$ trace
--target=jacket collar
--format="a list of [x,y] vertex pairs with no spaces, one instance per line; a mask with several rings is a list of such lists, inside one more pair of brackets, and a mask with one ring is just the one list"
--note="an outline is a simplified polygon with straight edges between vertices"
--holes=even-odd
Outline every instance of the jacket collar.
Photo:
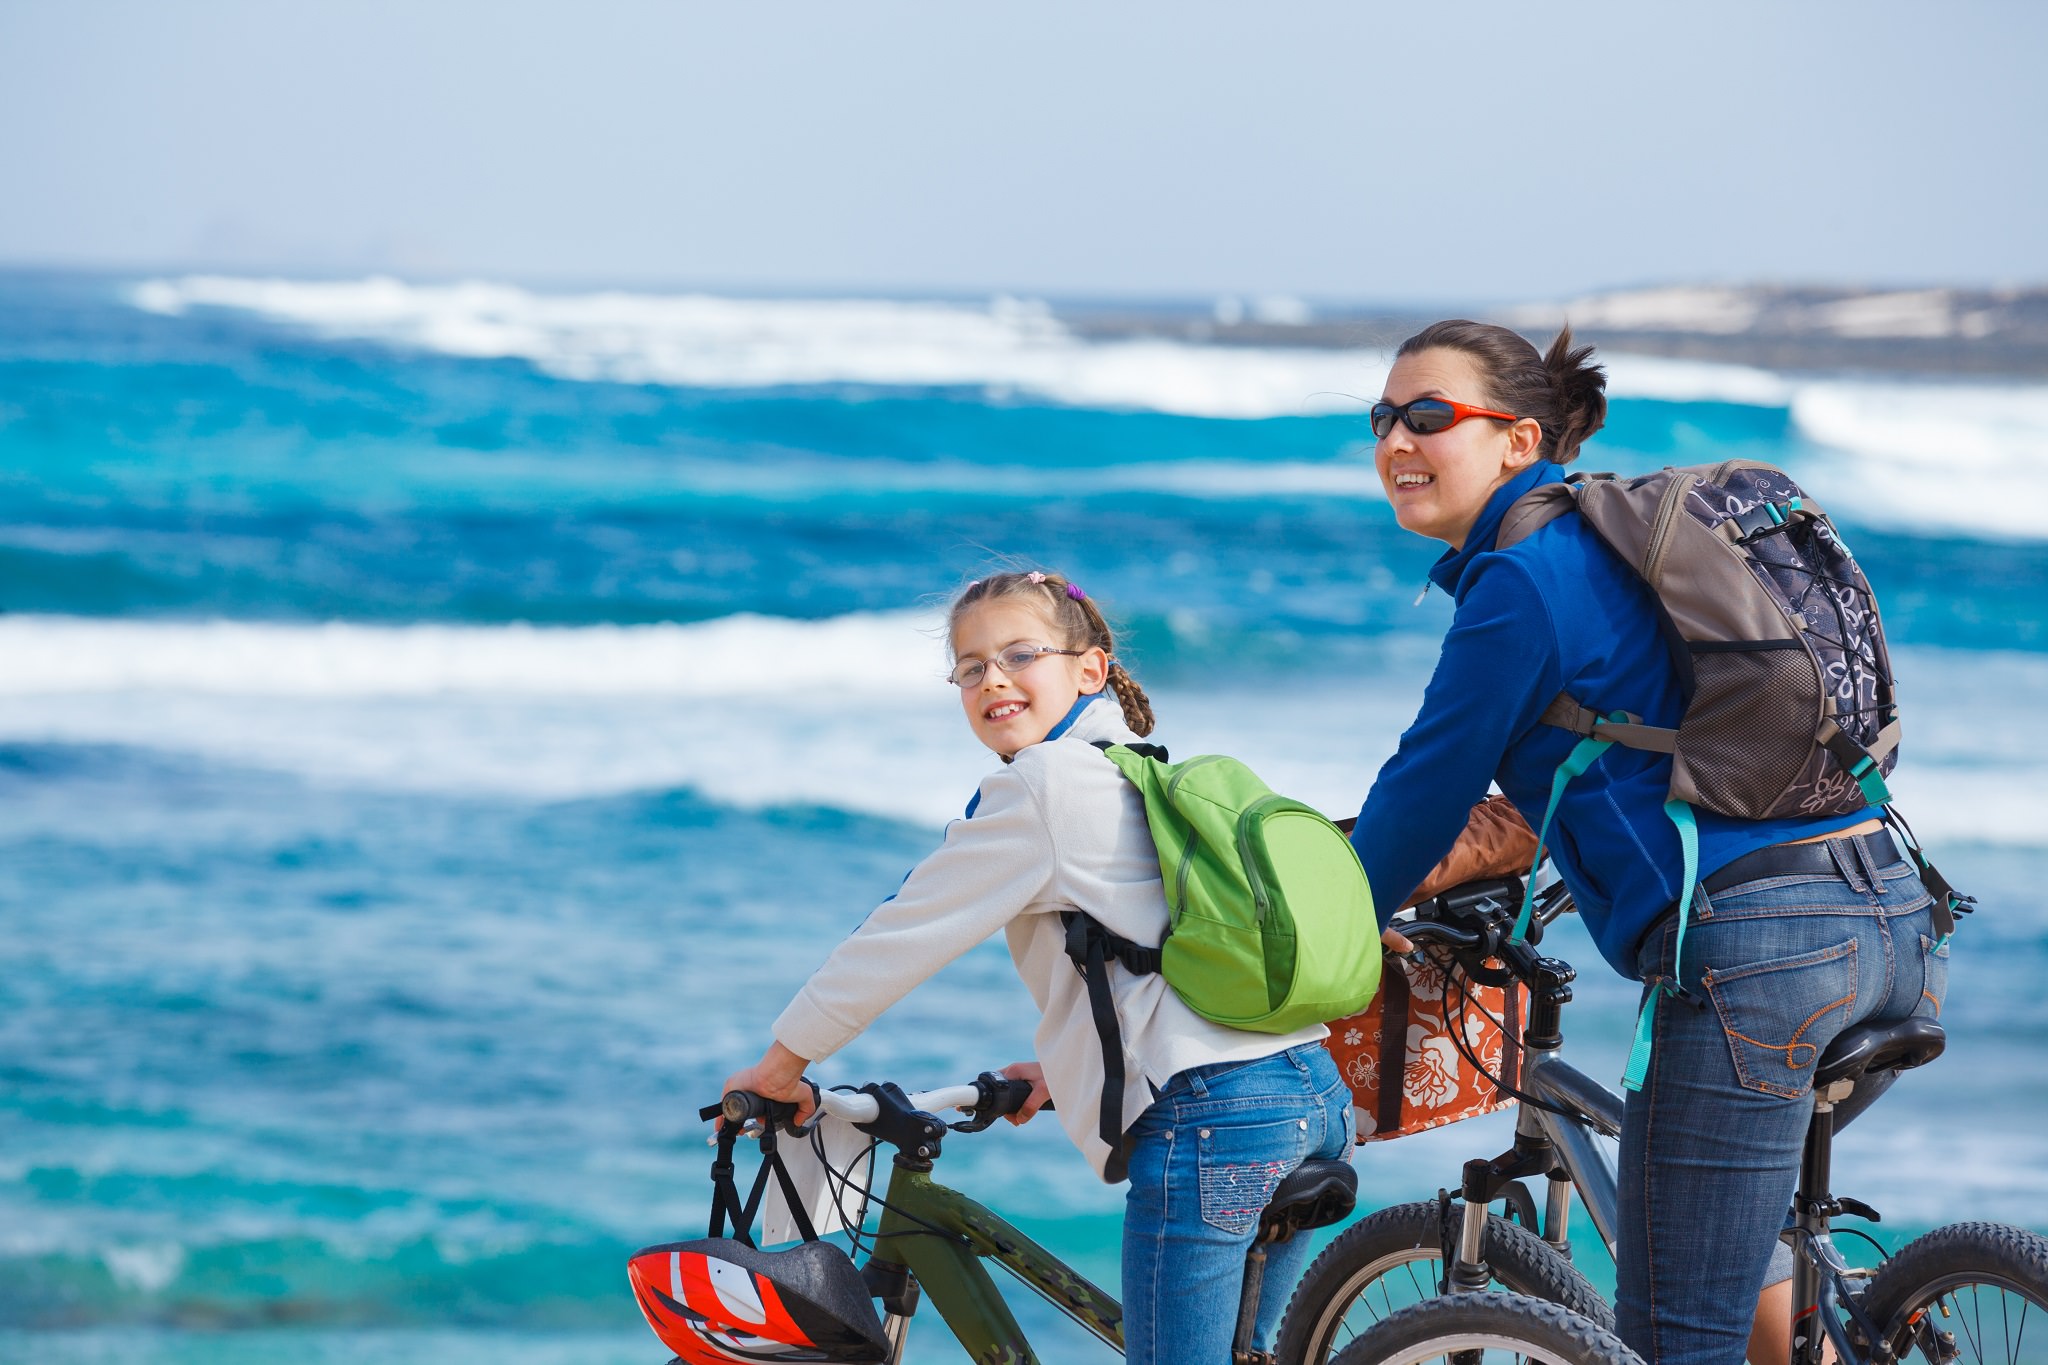
[[1500,525],[1510,507],[1523,495],[1544,484],[1564,482],[1566,474],[1560,465],[1540,459],[1536,464],[1515,476],[1492,494],[1472,528],[1462,548],[1446,551],[1429,571],[1429,580],[1455,599],[1467,567],[1474,558],[1493,550]]
[[[1047,743],[1069,735],[1091,743],[1097,740],[1128,742],[1137,738],[1124,722],[1120,706],[1106,690],[1079,696],[1062,719],[1051,729],[1040,743]],[[1006,764],[1015,761],[1013,756],[1001,759]]]

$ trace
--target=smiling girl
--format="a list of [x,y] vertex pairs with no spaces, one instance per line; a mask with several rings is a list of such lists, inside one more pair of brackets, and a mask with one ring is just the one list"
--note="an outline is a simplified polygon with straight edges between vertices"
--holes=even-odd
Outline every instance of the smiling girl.
[[[970,731],[1004,763],[985,780],[940,847],[826,959],[775,1022],[766,1055],[724,1085],[795,1103],[806,1117],[813,1099],[801,1079],[807,1065],[837,1052],[919,982],[999,929],[1040,1013],[1034,1060],[1004,1069],[1033,1083],[1021,1123],[1051,1098],[1068,1135],[1106,1182],[1130,1179],[1123,1244],[1123,1322],[1127,1360],[1222,1365],[1229,1361],[1247,1251],[1262,1209],[1283,1177],[1306,1159],[1348,1155],[1351,1099],[1321,1041],[1322,1025],[1279,1036],[1231,1030],[1197,1016],[1160,977],[1109,967],[1127,1074],[1122,1145],[1108,1146],[1097,1132],[1104,1082],[1102,1055],[1083,979],[1066,954],[1062,911],[1083,910],[1121,937],[1157,945],[1169,923],[1158,859],[1139,793],[1094,743],[1133,743],[1153,728],[1148,698],[1116,658],[1111,630],[1083,589],[1055,573],[1001,573],[968,585],[949,613],[954,682]],[[1300,1236],[1270,1248],[1267,1282],[1291,1285],[1311,1246]],[[1262,1294],[1258,1339],[1269,1343],[1287,1294]]]

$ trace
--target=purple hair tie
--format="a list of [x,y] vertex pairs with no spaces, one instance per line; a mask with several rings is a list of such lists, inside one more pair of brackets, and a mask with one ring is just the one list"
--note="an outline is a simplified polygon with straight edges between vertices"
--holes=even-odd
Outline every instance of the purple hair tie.
[[1065,588],[1066,593],[1072,600],[1079,601],[1086,600],[1086,592],[1076,583],[1069,581]]

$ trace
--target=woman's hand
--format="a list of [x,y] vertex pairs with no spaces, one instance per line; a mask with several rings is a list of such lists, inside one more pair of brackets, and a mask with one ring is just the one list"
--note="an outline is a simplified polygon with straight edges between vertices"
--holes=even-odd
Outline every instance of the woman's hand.
[[1049,1091],[1044,1081],[1042,1066],[1036,1062],[1017,1062],[1003,1068],[1001,1074],[1009,1079],[1029,1081],[1031,1088],[1030,1095],[1021,1109],[1007,1117],[1012,1124],[1020,1125],[1030,1120],[1043,1106],[1049,1098]]
[[1413,944],[1393,928],[1389,927],[1382,933],[1382,943],[1384,948],[1399,955],[1406,955],[1414,951]]
[[817,1108],[814,1093],[802,1079],[809,1060],[795,1054],[779,1042],[772,1042],[760,1061],[728,1077],[723,1084],[721,1095],[737,1090],[743,1090],[773,1100],[793,1103],[797,1106],[796,1125],[808,1123]]

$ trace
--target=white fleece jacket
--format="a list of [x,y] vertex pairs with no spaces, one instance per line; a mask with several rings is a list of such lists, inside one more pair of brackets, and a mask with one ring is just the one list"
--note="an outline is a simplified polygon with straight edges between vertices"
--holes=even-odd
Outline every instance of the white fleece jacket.
[[[1138,792],[1092,742],[1134,742],[1115,701],[1106,696],[1086,706],[1063,737],[1031,746],[982,783],[974,816],[950,823],[941,847],[918,864],[901,887],[834,950],[773,1024],[774,1037],[802,1058],[821,1061],[844,1046],[921,981],[999,929],[1005,931],[1012,959],[1043,1016],[1034,1043],[1060,1122],[1100,1176],[1112,1154],[1097,1133],[1104,1077],[1101,1054],[1083,979],[1065,953],[1060,911],[1079,908],[1133,941],[1155,945],[1165,936],[1167,913],[1157,856]],[[1152,1102],[1153,1090],[1184,1069],[1216,1062],[1257,1059],[1327,1035],[1321,1024],[1287,1035],[1244,1032],[1208,1022],[1188,1008],[1159,975],[1136,976],[1112,962],[1111,985],[1126,1052],[1125,1131]]]

